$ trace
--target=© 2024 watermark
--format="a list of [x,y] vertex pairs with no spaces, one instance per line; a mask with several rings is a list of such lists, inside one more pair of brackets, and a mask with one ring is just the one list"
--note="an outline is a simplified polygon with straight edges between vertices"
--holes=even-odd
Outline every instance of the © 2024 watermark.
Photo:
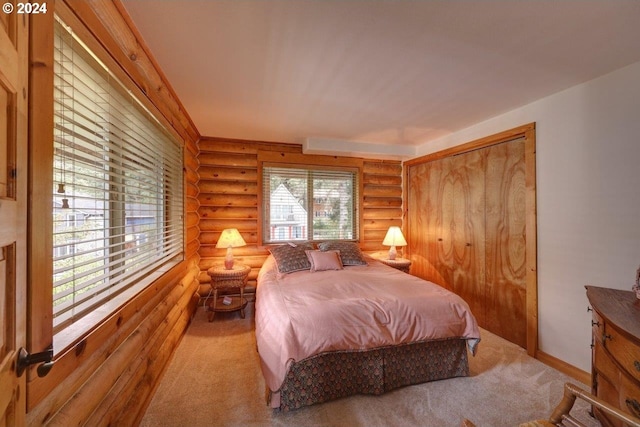
[[10,14],[14,13],[19,14],[47,14],[47,3],[45,2],[39,3],[35,2],[19,3],[5,2],[2,6],[2,11],[6,14]]

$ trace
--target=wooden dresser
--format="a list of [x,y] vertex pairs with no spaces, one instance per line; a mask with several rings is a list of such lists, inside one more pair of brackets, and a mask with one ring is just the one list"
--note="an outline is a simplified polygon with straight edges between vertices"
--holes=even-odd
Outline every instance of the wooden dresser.
[[[612,405],[640,419],[640,300],[636,299],[635,292],[589,286],[587,286],[587,296],[593,312],[592,363],[592,394]],[[594,408],[595,415],[604,426],[624,426],[622,422],[611,419],[604,413]]]

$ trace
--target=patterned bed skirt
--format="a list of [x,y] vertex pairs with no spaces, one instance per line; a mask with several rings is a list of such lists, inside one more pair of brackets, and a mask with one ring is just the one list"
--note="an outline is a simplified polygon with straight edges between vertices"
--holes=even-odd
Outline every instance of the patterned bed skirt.
[[268,404],[272,407],[287,411],[310,405],[356,394],[367,394],[378,395],[400,387],[453,377],[468,376],[469,372],[466,339],[448,339],[447,340],[427,341],[360,351],[340,351],[324,353],[292,364],[283,384],[278,392],[267,391]]

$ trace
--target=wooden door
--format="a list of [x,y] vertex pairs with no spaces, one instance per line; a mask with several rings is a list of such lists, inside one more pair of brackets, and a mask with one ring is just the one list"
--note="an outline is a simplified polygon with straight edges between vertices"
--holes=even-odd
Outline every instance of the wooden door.
[[523,139],[495,145],[487,148],[486,187],[486,209],[485,213],[486,233],[486,270],[485,303],[486,311],[485,328],[502,337],[525,348],[527,344],[526,311],[527,286],[526,279],[526,198],[525,175],[525,143]]
[[0,15],[0,110],[0,184],[0,426],[25,425],[25,408],[26,374],[18,378],[15,372],[18,350],[26,345],[26,285],[27,199],[26,195],[27,175],[27,125],[28,29],[27,16],[8,13],[5,8]]
[[451,215],[448,234],[450,241],[445,243],[450,248],[454,271],[453,284],[453,291],[460,296],[468,303],[480,326],[486,327],[485,284],[485,226],[484,222],[485,202],[485,172],[486,152],[482,150],[476,150],[452,157],[452,168],[450,181],[453,195],[452,200]]
[[460,295],[469,305],[480,326],[522,347],[527,348],[527,319],[526,242],[527,229],[525,171],[525,141],[522,139],[501,143],[409,166],[408,175],[408,211],[407,216],[409,252],[412,260],[412,273],[420,277],[438,284]]
[[480,150],[416,165],[409,170],[409,183],[408,196],[412,207],[408,213],[410,253],[422,255],[412,260],[412,274],[433,282],[460,295],[469,305],[480,325],[484,325],[484,212],[484,155]]
[[[453,206],[451,202],[453,196],[449,187],[440,184],[450,176],[451,161],[426,162],[410,169],[408,177],[409,183],[408,187],[409,197],[414,207],[408,211],[407,221],[410,226],[408,238],[409,253],[420,254],[419,258],[414,259],[411,268],[412,274],[435,283],[447,289],[452,290],[453,274],[452,263],[447,254],[450,253],[444,244],[442,234],[444,230],[443,224],[451,217],[450,212]],[[442,203],[437,203],[438,199]]]

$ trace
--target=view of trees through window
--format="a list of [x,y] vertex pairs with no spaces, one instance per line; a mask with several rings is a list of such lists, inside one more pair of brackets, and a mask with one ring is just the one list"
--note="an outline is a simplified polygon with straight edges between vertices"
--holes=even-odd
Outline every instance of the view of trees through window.
[[264,187],[269,199],[265,216],[268,220],[265,229],[270,230],[265,241],[326,240],[357,240],[357,228],[356,207],[354,202],[357,198],[356,173],[352,171],[314,170],[278,168],[264,168],[265,174]]
[[62,21],[57,20],[55,25],[54,52],[53,216],[53,318],[54,332],[61,330],[138,283],[161,265],[178,262],[183,255],[183,198],[182,148],[175,139],[94,56]]

